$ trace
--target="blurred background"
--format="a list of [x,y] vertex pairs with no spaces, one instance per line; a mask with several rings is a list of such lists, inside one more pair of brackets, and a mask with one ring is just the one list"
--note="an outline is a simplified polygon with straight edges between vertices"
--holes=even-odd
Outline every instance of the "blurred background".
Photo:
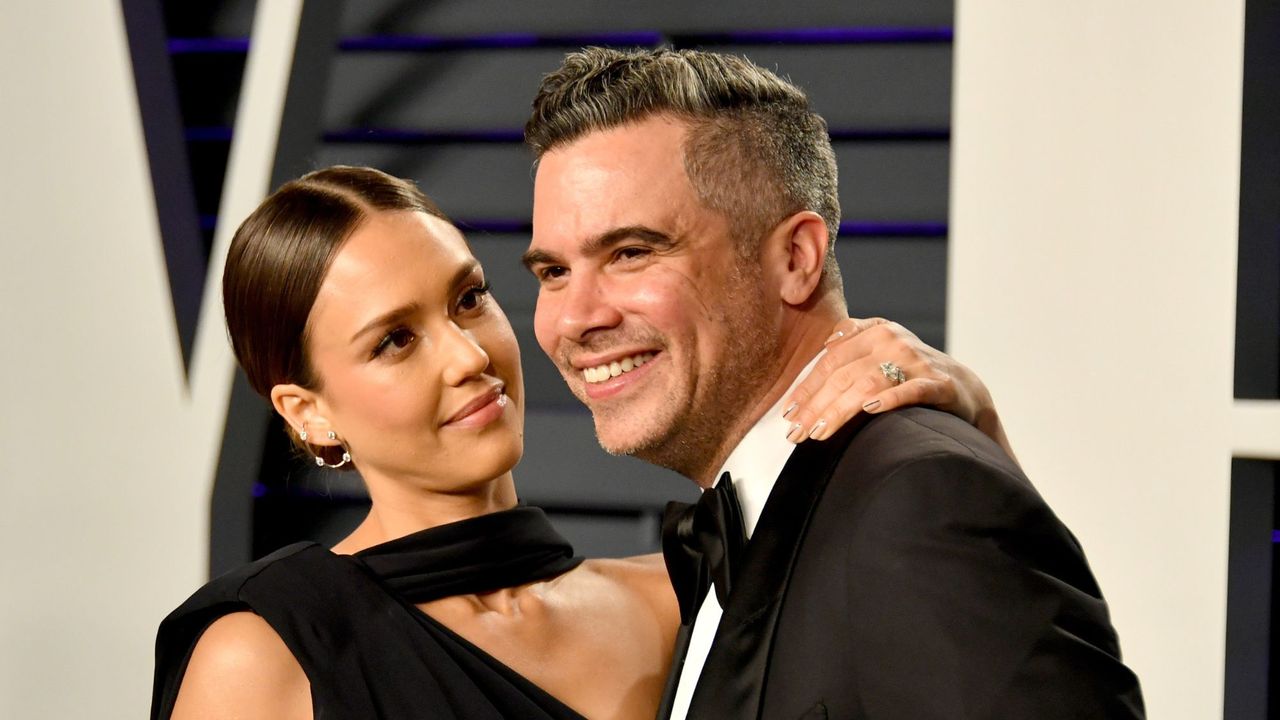
[[9,502],[1,505],[0,717],[139,717],[147,708],[154,630],[161,617],[207,578],[300,538],[332,543],[361,518],[368,501],[355,474],[318,471],[293,457],[277,420],[233,367],[217,297],[222,255],[235,226],[273,187],[306,171],[334,163],[372,165],[418,182],[465,231],[521,341],[528,399],[525,457],[516,472],[522,500],[542,506],[583,555],[655,552],[662,504],[695,494],[688,480],[597,449],[588,417],[532,340],[534,284],[518,262],[529,238],[533,172],[520,132],[538,79],[581,45],[693,47],[742,54],[801,85],[828,122],[839,161],[843,219],[837,247],[852,313],[893,318],[976,369],[992,388],[1022,465],[1086,548],[1154,717],[1280,718],[1280,688],[1271,672],[1276,480],[1280,438],[1280,0],[1193,0],[1036,5],[944,1],[746,2],[220,0],[85,0],[62,4],[17,0],[0,13],[5,165],[0,166],[0,328],[0,483]]

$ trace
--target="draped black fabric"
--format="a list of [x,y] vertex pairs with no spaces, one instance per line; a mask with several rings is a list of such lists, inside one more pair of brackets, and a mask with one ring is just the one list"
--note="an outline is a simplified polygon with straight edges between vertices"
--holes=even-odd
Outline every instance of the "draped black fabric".
[[574,568],[581,562],[539,509],[522,507],[422,531],[349,556],[336,555],[313,543],[297,543],[208,583],[162,622],[158,635],[152,719],[169,718],[190,655],[203,630],[220,616],[247,609],[263,617],[287,644],[310,680],[314,715],[317,719],[500,718],[579,720],[581,716],[511,669],[417,609],[413,604],[452,595],[511,587],[552,577]]
[[573,547],[555,531],[540,508],[524,506],[428,529],[363,550],[356,555],[395,592],[415,604],[455,595],[487,592],[554,577],[572,569],[583,561],[573,556]]

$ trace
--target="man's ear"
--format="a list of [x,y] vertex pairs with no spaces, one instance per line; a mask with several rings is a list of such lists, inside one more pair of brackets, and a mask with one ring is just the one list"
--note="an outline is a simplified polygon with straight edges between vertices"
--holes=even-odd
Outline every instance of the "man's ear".
[[774,228],[766,239],[768,257],[773,261],[781,300],[791,305],[801,305],[811,300],[821,281],[830,239],[825,222],[821,216],[811,211],[801,211],[787,217]]
[[338,441],[328,439],[328,431],[332,429],[324,402],[315,392],[295,384],[281,384],[273,386],[270,396],[272,404],[277,412],[292,429],[292,436],[301,439],[304,428],[308,436],[303,441],[309,444],[319,446],[328,446],[337,445]]

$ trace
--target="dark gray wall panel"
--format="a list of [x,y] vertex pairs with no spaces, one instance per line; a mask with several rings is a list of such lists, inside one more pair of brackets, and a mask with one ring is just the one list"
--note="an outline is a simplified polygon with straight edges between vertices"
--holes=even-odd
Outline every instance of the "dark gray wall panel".
[[[337,55],[325,119],[325,128],[389,127],[439,131],[522,128],[541,77],[560,66],[563,49],[480,49],[439,52],[344,53]],[[760,65],[778,72],[804,88],[832,128],[947,129],[950,110],[950,45],[739,46],[706,48],[744,55]]]
[[657,510],[634,517],[597,516],[558,513],[553,509],[548,512],[551,522],[573,545],[577,554],[589,557],[625,557],[658,552],[660,548],[660,535],[661,515]]
[[850,313],[856,317],[881,316],[900,322],[929,344],[942,349],[945,338],[945,319],[947,246],[945,238],[859,238],[855,240],[843,239],[837,244],[837,256],[841,269]]
[[823,46],[767,45],[704,46],[709,50],[743,55],[755,63],[791,80],[808,94],[814,107],[827,121],[830,129],[949,129],[950,119],[951,45],[946,45],[864,44]]
[[892,0],[863,0],[859,2],[833,2],[829,0],[793,0],[785,3],[768,0],[744,0],[730,4],[673,0],[639,3],[620,0],[541,0],[537,2],[509,2],[502,0],[446,0],[427,3],[401,0],[366,0],[348,3],[343,28],[345,34],[373,34],[412,33],[450,35],[486,34],[503,32],[566,33],[662,29],[671,32],[711,32],[729,29],[766,29],[881,25],[928,26],[949,25],[953,18],[953,3],[945,0],[914,0],[908,4]]
[[249,36],[256,7],[256,0],[215,0],[211,2],[190,2],[183,0],[164,0],[163,4],[168,35],[174,38],[210,37],[232,38]]
[[559,66],[565,51],[554,49],[481,49],[444,52],[419,52],[339,53],[325,121],[327,129],[363,126],[416,128],[429,130],[522,129],[541,78]]
[[1277,715],[1268,712],[1269,704],[1280,705],[1280,698],[1271,700],[1268,685],[1273,685],[1274,661],[1270,660],[1276,641],[1272,623],[1276,599],[1273,563],[1276,551],[1274,542],[1276,481],[1280,478],[1280,463],[1235,458],[1231,466],[1230,532],[1228,570],[1226,648],[1226,667],[1224,689],[1224,717],[1233,720],[1263,720]]
[[524,457],[515,472],[522,500],[538,505],[614,508],[660,507],[670,499],[696,499],[698,492],[692,482],[671,472],[632,458],[611,456],[601,450],[595,439],[593,422],[586,410],[562,411],[530,408],[526,413]]
[[464,230],[474,254],[485,269],[486,279],[492,287],[494,294],[509,317],[518,314],[531,315],[535,307],[538,288],[537,280],[523,267],[521,256],[529,246],[530,236],[526,234],[505,234],[474,231],[468,232]]
[[949,185],[949,142],[839,142],[834,144],[839,166],[840,199],[844,220],[945,222],[947,216]]
[[418,147],[407,147],[396,145],[326,144],[315,155],[317,165],[344,164],[372,165],[395,175],[412,179],[454,219],[491,219],[528,220],[532,210],[532,157],[522,144],[443,145]]
[[1245,63],[1242,122],[1238,270],[1234,396],[1243,399],[1280,399],[1280,70],[1280,0],[1250,0],[1246,5]]

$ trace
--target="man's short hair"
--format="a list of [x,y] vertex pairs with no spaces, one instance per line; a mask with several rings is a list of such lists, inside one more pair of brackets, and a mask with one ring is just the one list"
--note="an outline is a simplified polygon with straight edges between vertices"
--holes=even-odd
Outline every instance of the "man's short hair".
[[665,113],[689,124],[683,161],[690,182],[704,205],[727,216],[742,253],[754,257],[761,237],[783,218],[803,210],[812,210],[823,218],[830,238],[822,277],[830,288],[842,289],[834,248],[840,221],[836,163],[825,121],[810,109],[806,94],[792,84],[738,56],[690,50],[620,50],[592,47],[567,55],[560,68],[542,80],[524,136],[537,157],[585,135]]

